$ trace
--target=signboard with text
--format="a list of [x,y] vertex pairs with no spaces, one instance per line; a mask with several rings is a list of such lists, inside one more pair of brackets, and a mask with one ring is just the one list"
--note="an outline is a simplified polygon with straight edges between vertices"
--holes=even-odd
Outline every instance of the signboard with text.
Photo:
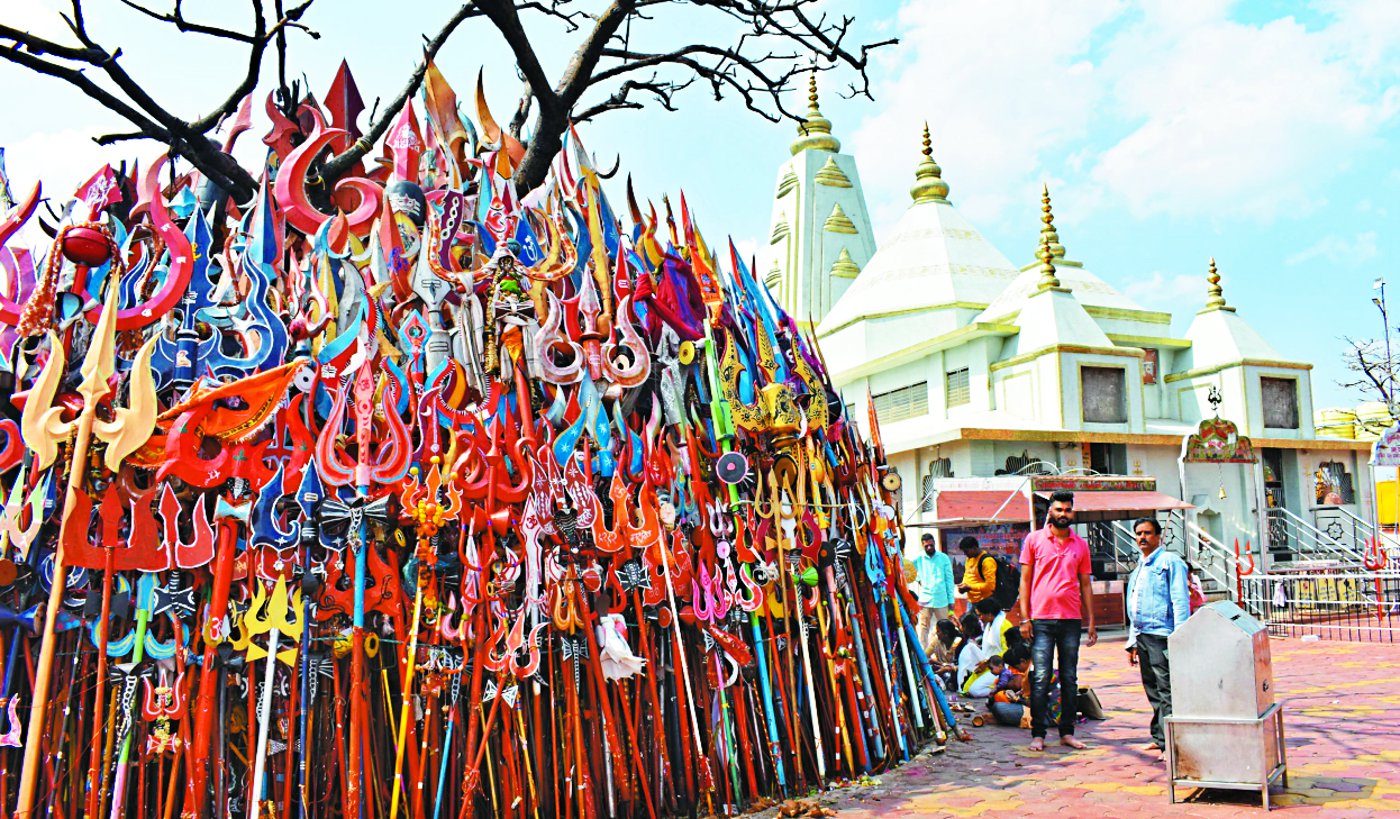
[[1373,443],[1370,462],[1371,466],[1390,467],[1400,467],[1400,423],[1389,429],[1378,439]]

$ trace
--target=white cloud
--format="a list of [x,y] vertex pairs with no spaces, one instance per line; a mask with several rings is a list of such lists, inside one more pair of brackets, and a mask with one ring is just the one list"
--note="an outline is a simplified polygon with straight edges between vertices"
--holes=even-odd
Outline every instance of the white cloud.
[[1165,274],[1160,271],[1154,271],[1145,278],[1136,279],[1124,289],[1125,295],[1146,307],[1163,306],[1179,309],[1183,305],[1205,300],[1206,284],[1204,275]]
[[1137,218],[1159,215],[1265,222],[1323,206],[1327,183],[1381,144],[1381,130],[1395,123],[1400,103],[1400,3],[1359,3],[1319,0],[1320,22],[1301,23],[1290,15],[1255,23],[1231,19],[1241,4],[1235,0],[1153,0],[1051,3],[1045,0],[904,0],[897,17],[901,46],[880,56],[879,111],[861,123],[849,146],[858,154],[877,226],[890,224],[903,210],[917,155],[919,124],[929,120],[935,152],[956,203],[977,224],[1028,211],[1042,181],[1068,177],[1056,193],[1057,211],[1124,208]]
[[122,160],[138,159],[143,168],[161,151],[162,147],[150,142],[135,142],[103,147],[93,142],[91,132],[81,129],[69,128],[56,131],[35,133],[5,146],[7,170],[12,181],[12,189],[17,198],[24,196],[36,179],[42,182],[44,196],[60,206],[70,199],[77,188],[106,163],[117,167]]
[[[1256,26],[1228,20],[1229,3],[1215,3],[1183,24],[1178,5],[1147,4],[1142,19],[1113,36],[1100,69],[1113,80],[1109,102],[1117,114],[1136,125],[1102,154],[1091,175],[1138,216],[1161,214],[1184,216],[1205,212],[1267,221],[1281,214],[1304,212],[1316,206],[1325,181],[1349,163],[1352,153],[1370,147],[1379,130],[1400,111],[1400,92],[1368,81],[1368,66],[1351,55],[1363,35],[1372,42],[1377,35],[1345,20],[1312,31],[1289,16]],[[1364,54],[1374,54],[1380,46],[1372,44]]]
[[944,0],[907,0],[898,15],[900,46],[879,53],[886,79],[875,88],[879,112],[863,121],[849,146],[858,157],[877,225],[890,225],[908,203],[907,191],[918,159],[920,128],[927,119],[932,133],[933,152],[951,188],[950,196],[973,221],[998,219],[1011,203],[1037,202],[1046,161],[1067,151],[1084,136],[1087,123],[1104,90],[1095,68],[1085,57],[1097,31],[1121,12],[1122,3],[1085,0],[1074,2],[948,2]]
[[1357,234],[1352,240],[1333,234],[1325,236],[1312,245],[1287,257],[1285,261],[1285,265],[1294,266],[1321,259],[1335,264],[1346,265],[1357,265],[1368,261],[1377,257],[1377,234],[1373,230]]

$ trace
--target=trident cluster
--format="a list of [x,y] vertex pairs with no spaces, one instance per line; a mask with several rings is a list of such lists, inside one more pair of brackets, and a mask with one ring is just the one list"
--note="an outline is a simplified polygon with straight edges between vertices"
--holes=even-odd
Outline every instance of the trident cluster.
[[294,119],[267,105],[273,123],[259,195],[244,203],[163,158],[141,169],[101,167],[66,205],[32,188],[0,225],[0,350],[6,355],[0,570],[0,732],[0,811],[9,816],[547,817],[730,814],[893,766],[956,729],[914,628],[901,557],[904,534],[873,415],[864,438],[833,388],[816,344],[779,308],[732,247],[715,253],[685,206],[608,202],[597,171],[571,131],[542,188],[519,194],[511,177],[524,149],[494,124],[480,99],[478,123],[466,121],[439,75],[421,120],[410,104],[389,131],[377,158],[334,180],[321,177],[318,163],[359,136],[341,112],[308,102]]

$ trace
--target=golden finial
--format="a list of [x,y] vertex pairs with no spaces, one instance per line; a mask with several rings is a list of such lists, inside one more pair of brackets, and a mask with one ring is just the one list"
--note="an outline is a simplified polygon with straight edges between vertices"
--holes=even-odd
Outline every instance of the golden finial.
[[818,105],[817,72],[814,67],[809,77],[808,112],[798,126],[798,136],[789,147],[793,156],[810,149],[829,151],[834,153],[840,151],[840,141],[831,134],[832,123],[822,115]]
[[1208,296],[1204,312],[1219,310],[1234,312],[1235,308],[1228,305],[1223,295],[1223,288],[1220,283],[1221,277],[1218,272],[1216,261],[1212,256],[1209,261],[1208,284]]
[[1043,184],[1042,197],[1042,214],[1041,221],[1045,224],[1041,231],[1041,249],[1037,254],[1037,258],[1044,258],[1043,254],[1047,252],[1055,258],[1063,258],[1065,254],[1064,248],[1061,244],[1056,230],[1054,226],[1054,219],[1050,196],[1048,192],[1048,185]]
[[909,191],[915,203],[934,202],[946,202],[950,187],[941,177],[941,167],[932,159],[931,139],[928,125],[925,121],[923,128],[921,153],[923,157],[916,170],[916,181]]
[[1062,290],[1061,284],[1056,274],[1056,269],[1053,262],[1054,257],[1049,235],[1042,233],[1041,249],[1038,255],[1041,260],[1041,276],[1037,288],[1037,293],[1053,290]]

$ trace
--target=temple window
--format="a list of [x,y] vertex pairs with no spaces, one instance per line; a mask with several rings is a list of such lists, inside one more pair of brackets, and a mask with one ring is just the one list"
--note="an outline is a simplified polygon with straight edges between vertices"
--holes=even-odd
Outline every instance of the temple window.
[[1128,419],[1125,384],[1125,372],[1124,368],[1108,367],[1086,367],[1081,368],[1081,397],[1084,422],[1096,423],[1126,423]]
[[881,424],[927,415],[928,411],[928,383],[925,381],[873,396],[873,403],[877,417]]
[[1107,475],[1122,475],[1127,474],[1127,447],[1123,444],[1117,444],[1096,442],[1088,444],[1088,453],[1084,463],[1094,472]]
[[1296,379],[1261,377],[1260,382],[1264,424],[1265,428],[1288,429],[1299,429],[1299,417]]
[[945,386],[946,403],[948,407],[962,406],[970,403],[970,381],[969,368],[963,368],[947,372]]

